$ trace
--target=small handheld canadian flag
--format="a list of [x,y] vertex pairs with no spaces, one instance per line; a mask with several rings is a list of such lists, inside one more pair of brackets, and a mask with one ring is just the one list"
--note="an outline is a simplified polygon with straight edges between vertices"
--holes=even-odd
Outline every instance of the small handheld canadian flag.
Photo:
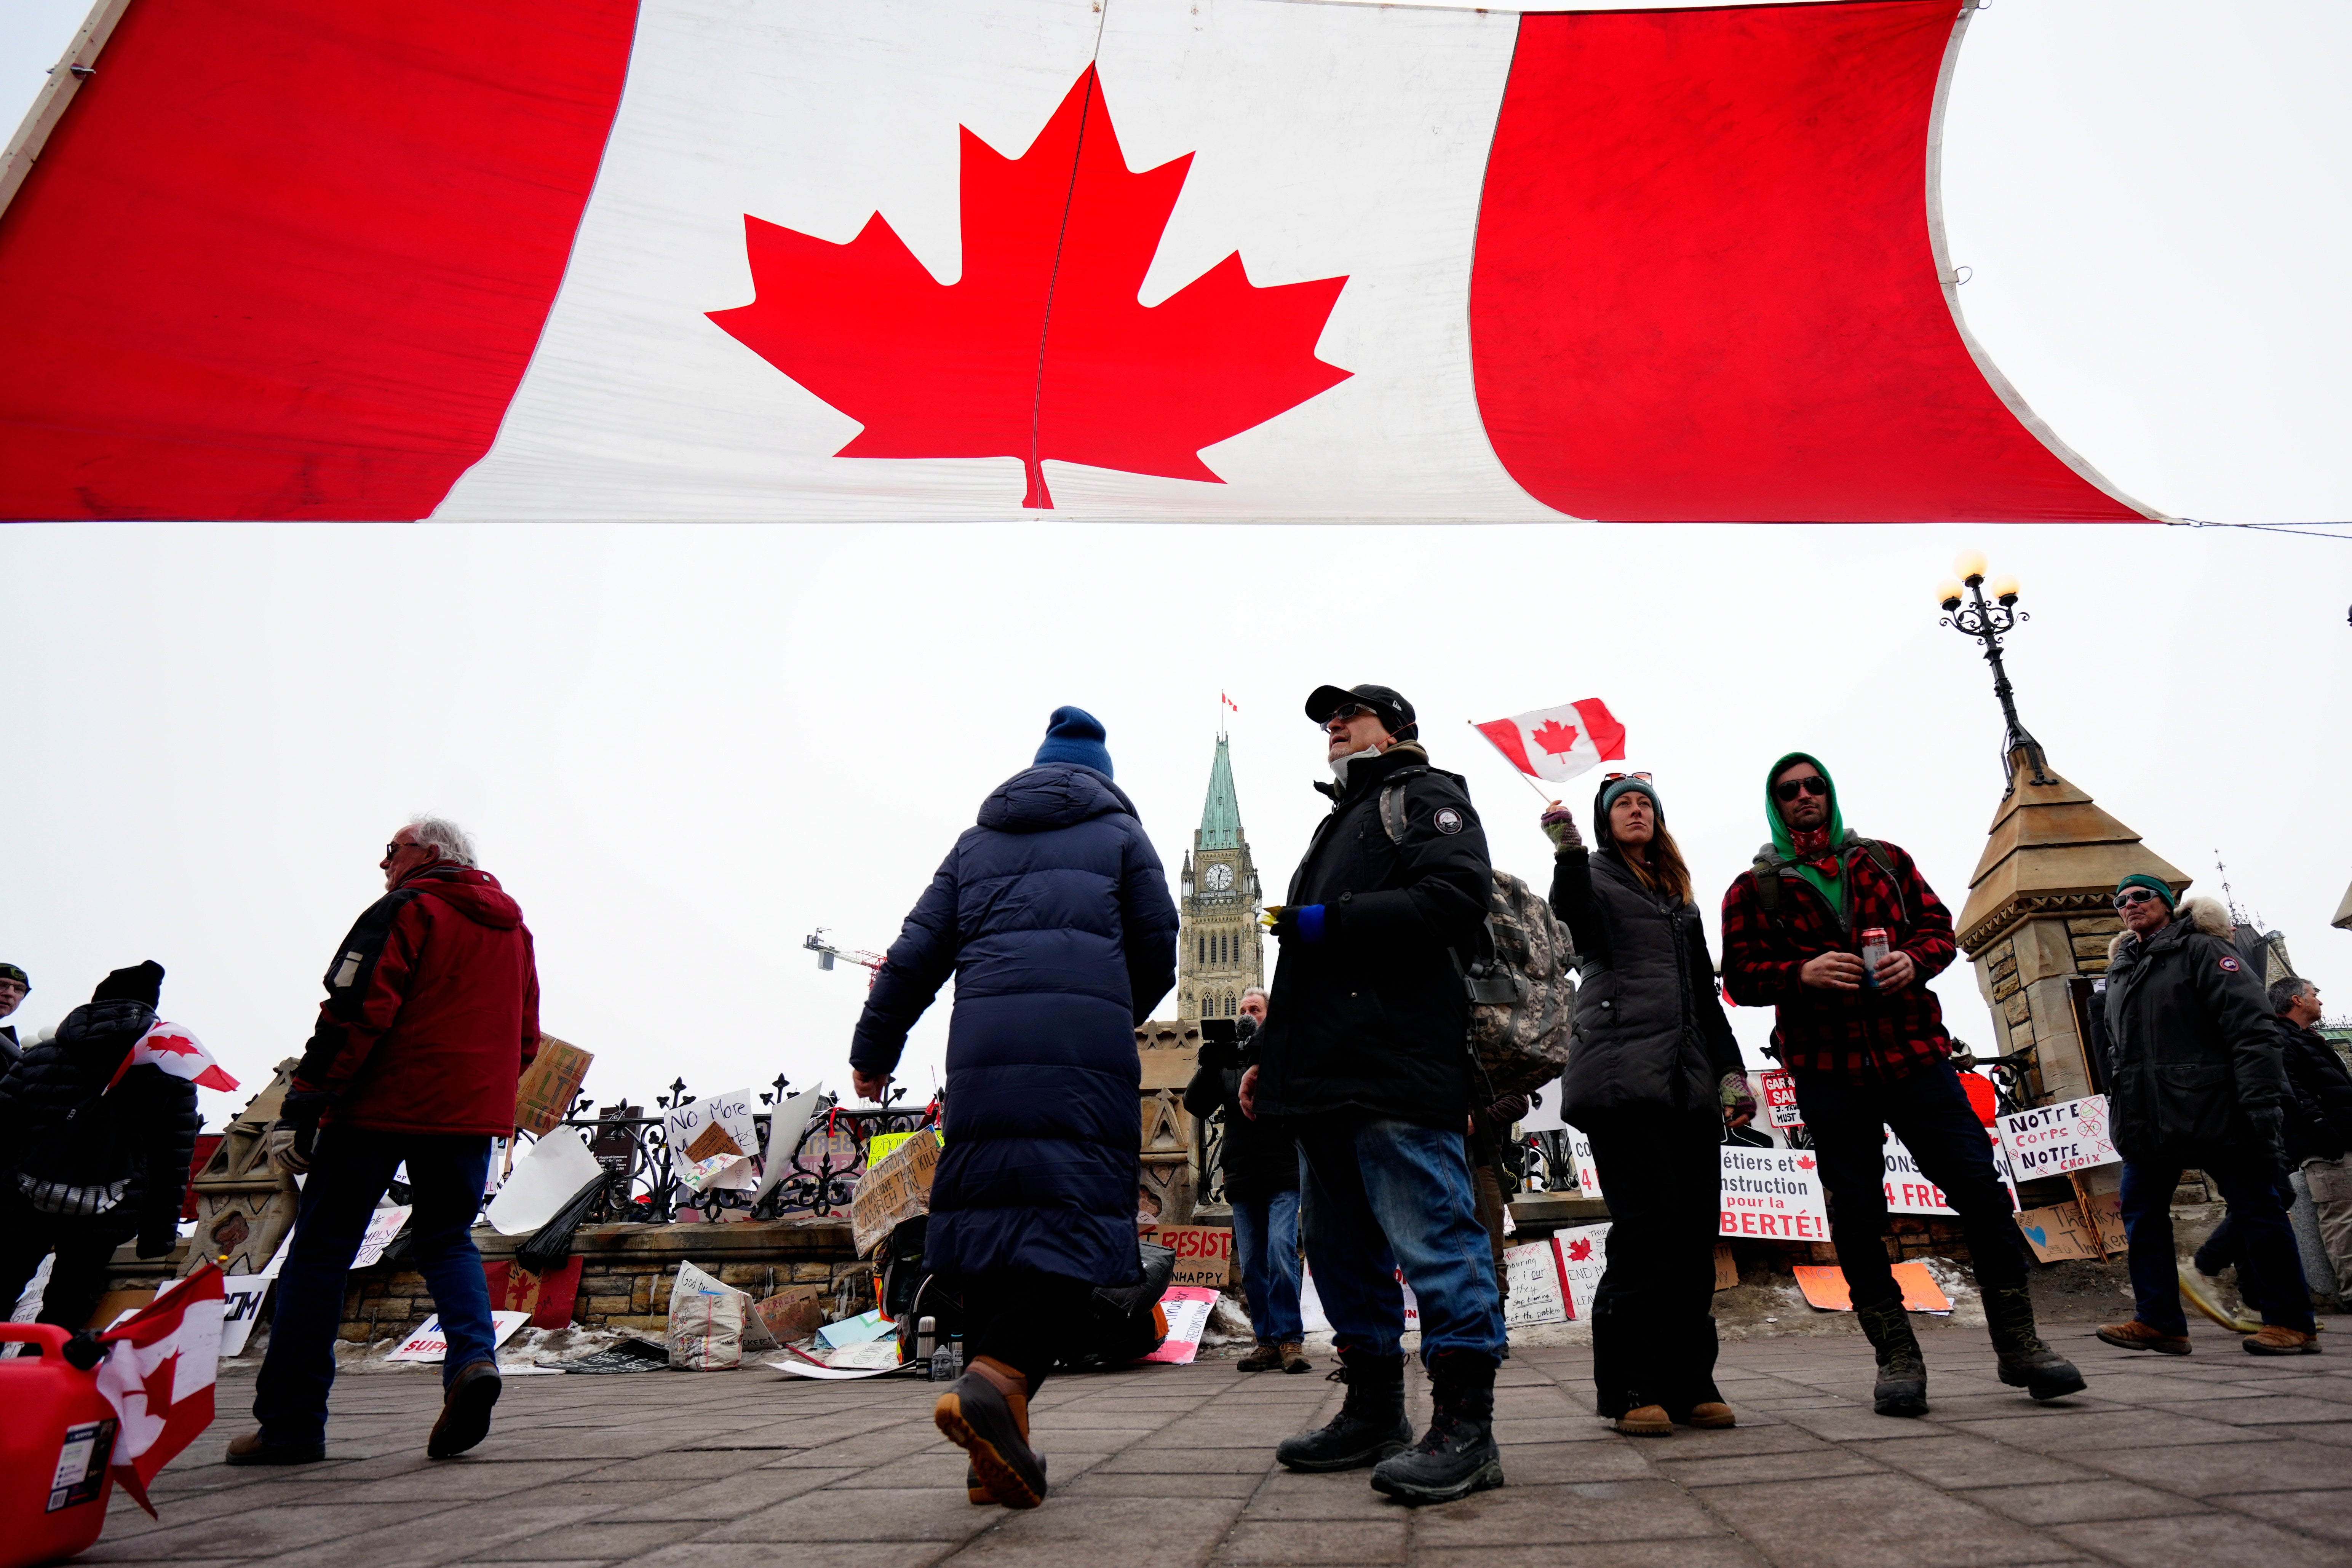
[[162,1469],[210,1425],[215,1416],[215,1387],[225,1302],[222,1270],[209,1261],[158,1295],[150,1304],[99,1336],[109,1351],[96,1375],[99,1392],[114,1406],[121,1424],[109,1463],[116,1480],[152,1517],[155,1513],[145,1489]]
[[159,1019],[136,1041],[117,1068],[107,1087],[110,1091],[132,1066],[152,1065],[172,1075],[193,1082],[199,1086],[225,1092],[236,1090],[239,1082],[226,1072],[189,1030]]
[[1522,774],[1552,781],[1567,780],[1605,761],[1623,758],[1626,732],[1600,699],[1587,700],[1474,725]]

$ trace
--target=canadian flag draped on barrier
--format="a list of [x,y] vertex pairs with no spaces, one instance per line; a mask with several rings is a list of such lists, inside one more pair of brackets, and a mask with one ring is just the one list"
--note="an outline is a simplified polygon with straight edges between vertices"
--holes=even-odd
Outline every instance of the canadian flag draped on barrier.
[[228,1092],[238,1088],[238,1081],[226,1071],[195,1037],[184,1027],[159,1019],[133,1044],[106,1085],[110,1091],[132,1066],[152,1065],[172,1075],[192,1082],[202,1087]]
[[215,1386],[225,1299],[221,1270],[207,1262],[188,1277],[177,1281],[128,1320],[98,1336],[110,1351],[97,1375],[98,1390],[115,1407],[121,1426],[109,1463],[115,1479],[152,1517],[155,1513],[144,1488],[164,1466],[211,1425],[215,1413]]
[[1626,731],[1600,699],[1589,699],[1478,724],[1474,727],[1524,775],[1556,782],[1570,779],[1605,761],[1623,758]]

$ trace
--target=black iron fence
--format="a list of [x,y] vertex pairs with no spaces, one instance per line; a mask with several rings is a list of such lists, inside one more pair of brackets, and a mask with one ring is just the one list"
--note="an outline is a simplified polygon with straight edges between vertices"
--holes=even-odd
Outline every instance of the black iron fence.
[[[656,1101],[655,1115],[626,1101],[607,1103],[592,1114],[597,1103],[583,1095],[562,1126],[580,1132],[608,1175],[604,1191],[583,1222],[671,1223],[691,1210],[712,1221],[727,1210],[749,1211],[749,1218],[772,1219],[798,1216],[830,1217],[846,1212],[874,1136],[937,1125],[938,1105],[847,1109],[828,1094],[785,1158],[786,1170],[762,1197],[751,1191],[719,1188],[698,1192],[683,1181],[684,1151],[671,1148],[667,1128],[670,1113],[698,1100],[679,1081]],[[780,1077],[752,1115],[757,1135],[754,1157],[765,1156],[776,1106],[784,1101],[788,1082]]]

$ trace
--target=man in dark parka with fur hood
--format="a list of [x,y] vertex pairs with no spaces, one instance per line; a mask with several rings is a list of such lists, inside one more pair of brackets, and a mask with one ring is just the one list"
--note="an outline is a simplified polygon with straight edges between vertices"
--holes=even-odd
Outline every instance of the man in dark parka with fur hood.
[[972,1458],[971,1490],[1013,1508],[1036,1507],[1045,1497],[1045,1465],[1028,1446],[1028,1404],[1096,1287],[1130,1285],[1139,1279],[1137,1106],[1141,1070],[1133,1031],[1174,984],[1177,915],[1161,865],[1129,799],[1114,782],[1103,725],[1078,707],[1057,708],[1033,766],[1000,785],[943,862],[878,970],[849,1053],[859,1094],[877,1098],[898,1064],[909,1030],[952,973],[957,984],[948,1042],[944,1148],[931,1186],[925,1262],[961,1287],[971,1368],[937,1403],[935,1423]]
[[2222,1192],[2238,1241],[2241,1292],[2263,1314],[2265,1328],[2243,1343],[2252,1354],[2315,1353],[2315,1323],[2295,1242],[2277,1192],[2284,1183],[2282,1102],[2285,1079],[2266,994],[2231,943],[2228,914],[2210,899],[2179,901],[2173,889],[2153,874],[2135,873],[2118,883],[2115,904],[2126,929],[2112,942],[2105,995],[2111,1133],[2124,1163],[2121,1200],[2136,1304],[2135,1320],[2101,1326],[2099,1338],[2126,1348],[2188,1354],[2190,1346],[2179,1298],[2169,1203],[2184,1169],[2201,1168]]

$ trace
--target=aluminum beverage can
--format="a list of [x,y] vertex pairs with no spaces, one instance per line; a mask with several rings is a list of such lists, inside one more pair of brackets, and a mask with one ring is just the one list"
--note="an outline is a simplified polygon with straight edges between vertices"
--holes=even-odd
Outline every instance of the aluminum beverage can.
[[1876,971],[1879,964],[1890,954],[1892,946],[1892,931],[1882,927],[1870,927],[1861,931],[1862,956],[1865,968],[1864,985],[1876,989]]

